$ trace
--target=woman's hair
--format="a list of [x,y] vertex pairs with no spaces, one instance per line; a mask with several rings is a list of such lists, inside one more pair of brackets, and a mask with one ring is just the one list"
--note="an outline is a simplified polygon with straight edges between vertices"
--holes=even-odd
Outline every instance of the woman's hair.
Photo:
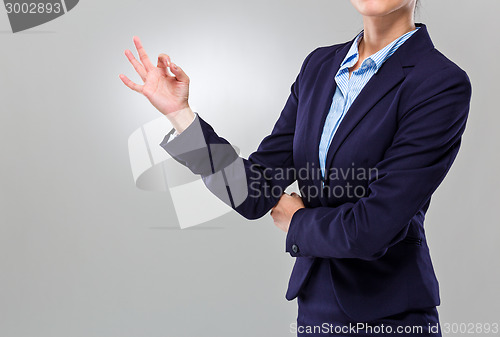
[[414,16],[415,14],[416,13],[418,8],[419,8],[420,0],[416,0],[416,2],[414,12]]

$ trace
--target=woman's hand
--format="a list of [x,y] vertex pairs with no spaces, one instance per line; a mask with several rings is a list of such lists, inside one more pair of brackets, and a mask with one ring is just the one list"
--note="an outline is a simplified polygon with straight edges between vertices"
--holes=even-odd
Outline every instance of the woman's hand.
[[[157,109],[171,121],[175,129],[180,133],[187,127],[194,118],[194,114],[191,110],[188,103],[189,87],[189,78],[179,66],[173,63],[168,55],[164,54],[159,55],[156,67],[152,64],[138,37],[134,36],[133,40],[139,56],[140,63],[134,56],[130,50],[125,50],[125,55],[144,82],[143,86],[133,82],[127,76],[120,74],[120,78],[126,86],[135,91],[144,95],[152,104]],[[174,76],[170,75],[167,69],[168,67]]]
[[285,232],[289,232],[288,231],[293,214],[300,208],[305,208],[304,204],[301,198],[297,193],[294,192],[289,195],[285,193],[281,196],[278,202],[272,209],[270,213],[273,219],[276,226]]

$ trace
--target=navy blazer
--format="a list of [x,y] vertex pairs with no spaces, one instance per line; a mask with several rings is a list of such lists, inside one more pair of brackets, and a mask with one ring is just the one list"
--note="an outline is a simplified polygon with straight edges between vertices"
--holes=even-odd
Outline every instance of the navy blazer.
[[[242,161],[248,186],[248,196],[236,204],[233,188],[224,180],[232,207],[247,219],[261,218],[276,204],[285,188],[297,180],[305,206],[293,215],[286,239],[286,251],[296,258],[286,295],[287,300],[295,299],[309,275],[313,264],[320,258],[329,259],[332,272],[331,285],[344,311],[356,321],[368,321],[413,309],[440,305],[438,282],[434,272],[424,231],[424,218],[432,195],[450,169],[459,149],[469,110],[472,88],[467,74],[434,47],[425,24],[415,23],[420,27],[382,66],[364,87],[344,117],[332,141],[327,155],[326,170],[378,172],[375,176],[340,175],[324,179],[313,171],[319,169],[318,147],[325,119],[328,113],[336,86],[334,78],[354,39],[344,43],[316,48],[305,58],[287,101],[270,135],[264,138],[256,151]],[[167,143],[172,130],[160,145],[177,160],[205,178],[221,171],[236,159],[235,153],[221,155],[214,144],[230,144],[217,134],[198,114],[195,122],[177,137]],[[187,152],[185,147],[186,141],[202,134],[204,143]],[[311,174],[280,175],[277,169],[291,169]],[[331,191],[348,191],[350,186],[365,192],[338,194]],[[265,190],[274,192],[255,198],[252,193]]]

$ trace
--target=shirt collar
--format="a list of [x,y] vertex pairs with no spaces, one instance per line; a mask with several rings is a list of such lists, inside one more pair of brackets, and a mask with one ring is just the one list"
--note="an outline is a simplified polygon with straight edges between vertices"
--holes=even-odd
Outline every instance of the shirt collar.
[[[399,37],[377,52],[371,55],[362,62],[368,66],[375,66],[375,74],[382,65],[392,54],[396,50],[398,46],[398,42],[402,39],[404,39],[421,27],[417,27],[416,29],[411,31],[404,34]],[[360,41],[363,36],[364,30],[362,30],[356,37],[342,63],[340,67],[339,72],[344,69],[352,67],[357,61],[359,56],[358,53],[358,45]]]

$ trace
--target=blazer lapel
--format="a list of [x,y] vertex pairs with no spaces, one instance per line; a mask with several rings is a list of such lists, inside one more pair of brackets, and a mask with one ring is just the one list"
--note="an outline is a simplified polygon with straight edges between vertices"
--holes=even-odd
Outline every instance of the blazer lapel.
[[325,171],[328,172],[335,154],[344,141],[363,117],[367,114],[371,107],[375,105],[381,98],[397,84],[404,79],[405,75],[397,57],[390,57],[380,69],[365,85],[346,113],[337,130],[328,149],[325,167]]
[[319,159],[319,145],[324,124],[330,108],[336,87],[335,76],[338,71],[341,63],[345,57],[355,39],[354,38],[342,47],[337,49],[333,57],[325,62],[323,62],[318,73],[319,74],[316,82],[320,84],[320,90],[318,90],[318,96],[314,98],[318,105],[310,110],[312,111],[318,111],[318,114],[313,114],[308,126],[309,130],[314,130],[311,137],[313,148],[306,155],[308,162],[312,164],[315,171],[313,175],[315,184],[318,188],[321,186],[320,176],[315,173],[319,171],[320,166]]
[[[429,51],[433,46],[424,24],[420,23],[415,24],[421,28],[401,46],[396,51],[392,56],[388,58],[376,74],[367,82],[346,113],[333,138],[327,153],[325,172],[328,172],[332,164],[333,159],[339,148],[360,121],[379,100],[406,77],[406,72],[403,67],[414,65],[423,52]],[[334,77],[338,69],[350,46],[350,44],[337,53],[335,64],[329,75],[328,86],[332,88],[327,99],[325,97],[325,112],[321,123],[318,127],[319,131],[319,136],[316,143],[316,147],[319,147],[319,143],[325,119],[330,107],[336,85],[334,81]]]

